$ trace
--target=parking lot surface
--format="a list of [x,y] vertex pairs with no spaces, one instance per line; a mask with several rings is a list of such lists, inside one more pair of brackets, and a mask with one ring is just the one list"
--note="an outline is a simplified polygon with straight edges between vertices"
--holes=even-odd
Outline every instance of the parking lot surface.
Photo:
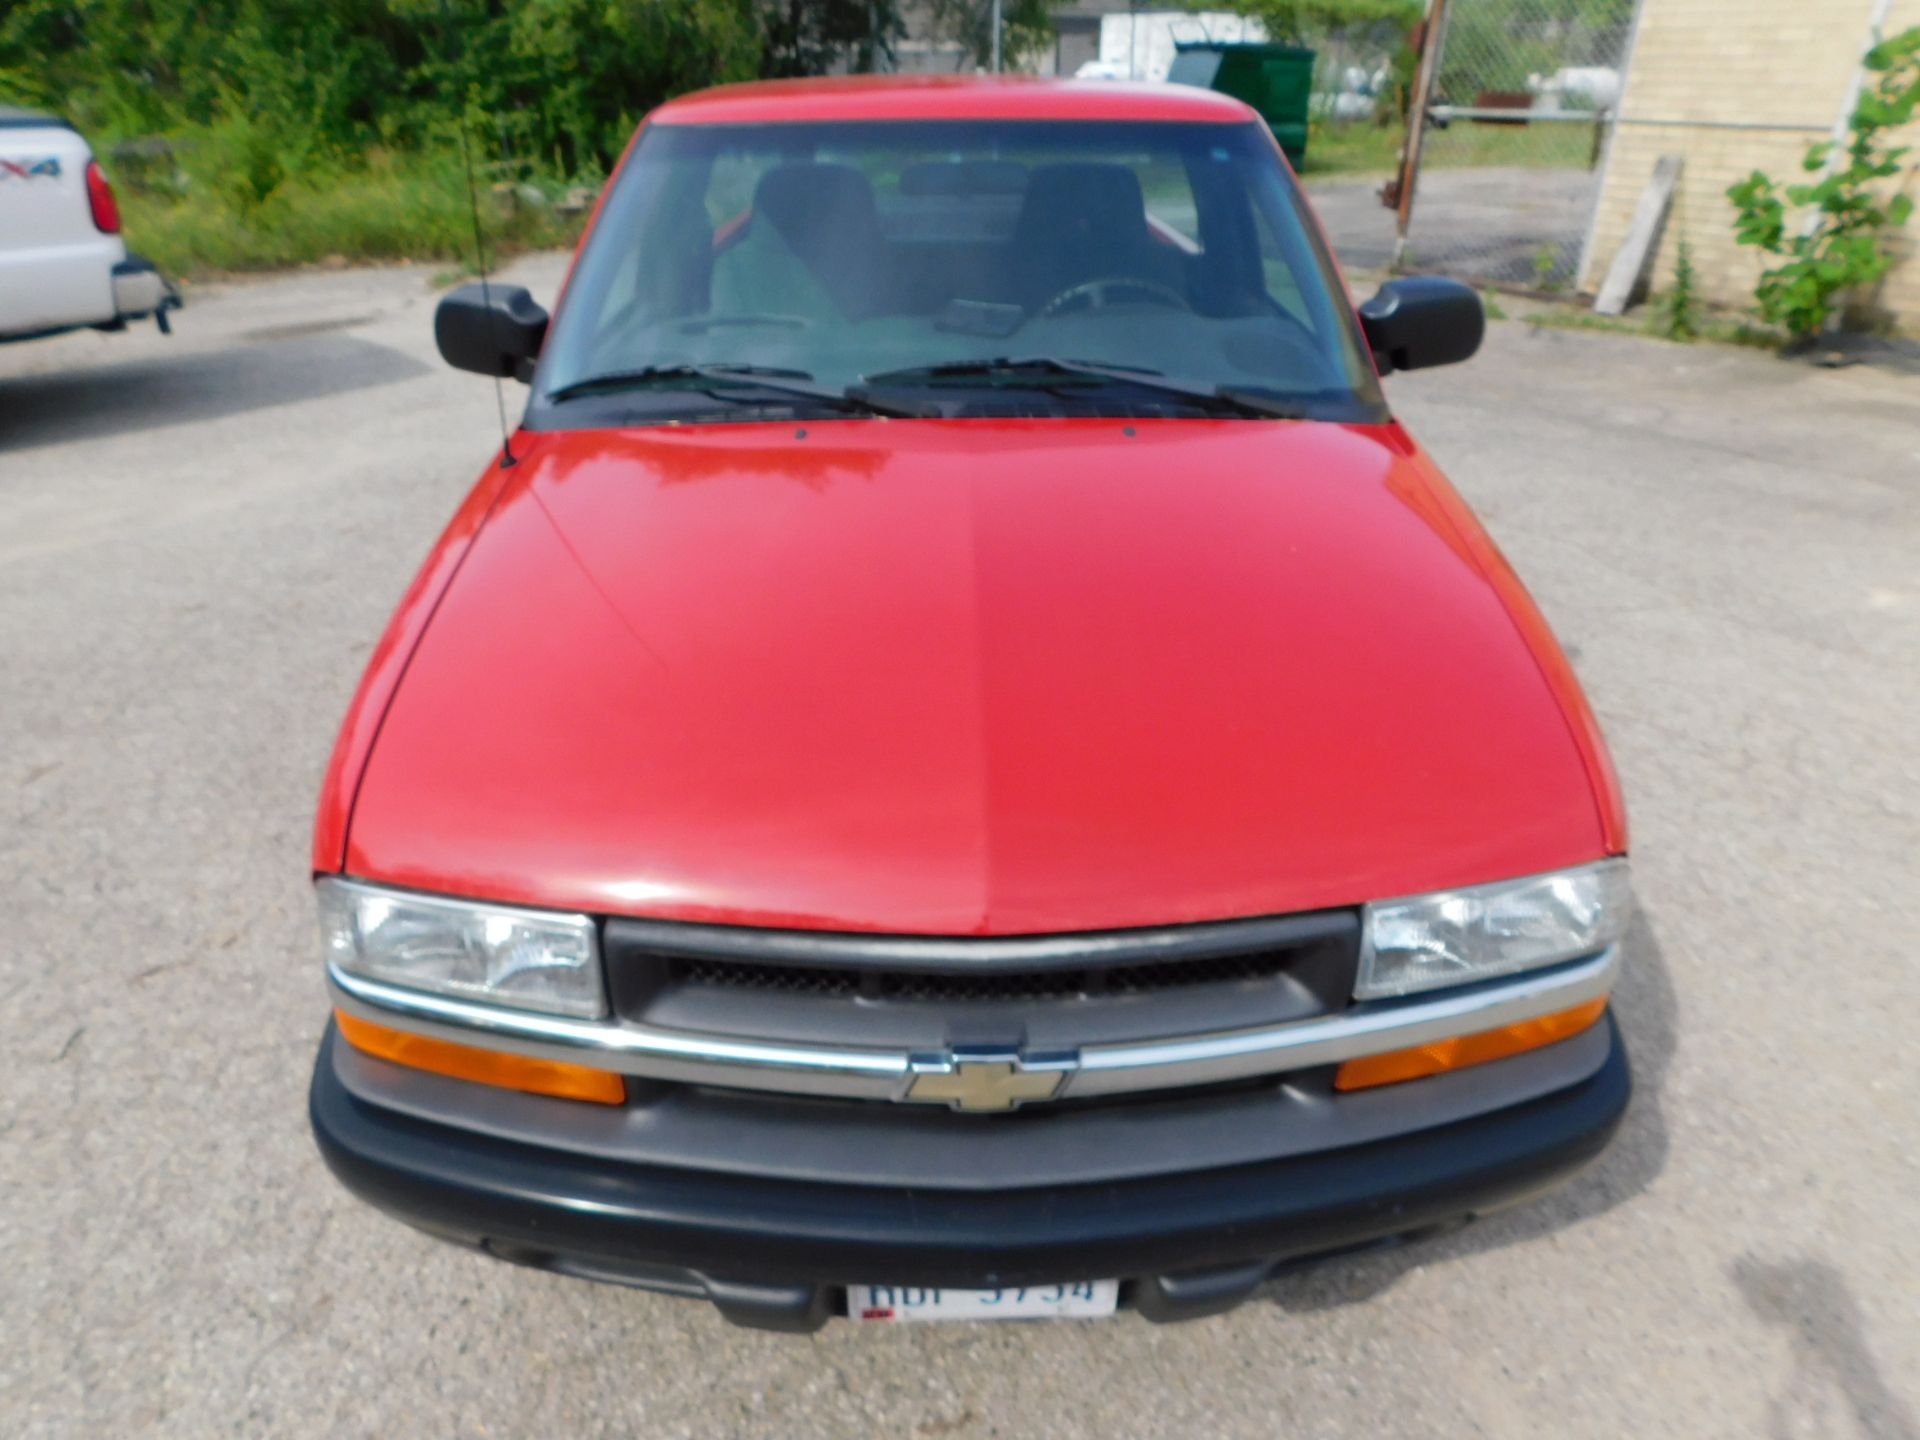
[[[1505,167],[1431,168],[1421,173],[1408,241],[1409,265],[1429,265],[1474,281],[1539,285],[1542,254],[1563,281],[1574,272],[1595,198],[1597,173],[1582,169]],[[1328,239],[1350,272],[1382,271],[1393,261],[1397,212],[1382,205],[1378,196],[1385,177],[1308,177],[1303,183]]]
[[[370,648],[423,551],[498,442],[491,386],[437,365],[427,270],[303,274],[198,293],[174,337],[78,335],[0,351],[0,1434],[11,1436],[1257,1436],[1914,1437],[1920,1425],[1920,1094],[1912,1035],[1920,919],[1920,384],[1875,371],[1822,372],[1755,353],[1496,324],[1473,364],[1389,381],[1393,401],[1487,520],[1568,644],[1609,734],[1631,806],[1641,918],[1617,1004],[1640,1087],[1616,1146],[1571,1186],[1437,1242],[1295,1274],[1237,1313],[1197,1323],[830,1327],[803,1340],[732,1330],[705,1306],[507,1268],[422,1238],[350,1200],[325,1172],[307,1135],[304,1086],[325,1013],[307,872],[310,808],[335,727]],[[549,300],[562,264],[538,256],[519,273]]]

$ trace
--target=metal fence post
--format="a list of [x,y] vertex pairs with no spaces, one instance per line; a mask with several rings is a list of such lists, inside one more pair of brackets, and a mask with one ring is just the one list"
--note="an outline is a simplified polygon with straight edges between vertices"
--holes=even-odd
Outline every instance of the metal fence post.
[[1396,182],[1396,233],[1390,268],[1395,271],[1401,270],[1405,256],[1425,130],[1427,111],[1441,53],[1447,0],[1433,0],[1424,29],[1421,57],[1407,119],[1407,132]]

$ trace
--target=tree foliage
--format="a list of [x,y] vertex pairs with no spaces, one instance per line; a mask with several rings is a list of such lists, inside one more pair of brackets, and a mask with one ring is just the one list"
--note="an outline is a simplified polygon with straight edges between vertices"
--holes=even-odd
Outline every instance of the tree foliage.
[[[1403,34],[1420,20],[1424,7],[1420,0],[1241,0],[1226,7],[1259,21],[1271,41],[1310,46],[1323,36],[1379,27]],[[1205,0],[1197,8],[1212,8],[1210,0]]]
[[856,72],[872,71],[882,59],[891,60],[894,46],[904,33],[904,25],[895,4],[876,5],[870,0],[769,0],[763,11],[764,43],[761,73],[770,78],[788,78],[824,73],[843,60]]
[[372,146],[422,150],[443,146],[463,116],[475,129],[483,150],[571,176],[610,166],[642,113],[675,93],[722,81],[873,65],[899,35],[899,0],[325,0],[11,0],[0,7],[0,98],[59,110],[102,139],[206,129],[233,151],[243,172],[233,183],[262,197],[278,183],[274,171],[350,158]]
[[1799,336],[1811,336],[1823,329],[1841,294],[1877,280],[1891,265],[1883,233],[1907,222],[1914,201],[1904,193],[1884,195],[1885,183],[1900,172],[1909,147],[1885,145],[1886,133],[1910,123],[1920,109],[1920,26],[1873,46],[1863,61],[1876,80],[1863,91],[1850,118],[1850,139],[1838,157],[1831,141],[1810,146],[1803,159],[1803,171],[1821,178],[1795,185],[1782,185],[1758,170],[1726,191],[1736,210],[1735,239],[1782,261],[1763,272],[1755,291],[1760,315]]
[[[984,68],[990,64],[992,52],[991,0],[927,0],[927,10],[935,36],[961,45],[966,66]],[[1002,67],[1010,66],[1043,50],[1055,38],[1051,14],[1066,0],[1002,0]]]

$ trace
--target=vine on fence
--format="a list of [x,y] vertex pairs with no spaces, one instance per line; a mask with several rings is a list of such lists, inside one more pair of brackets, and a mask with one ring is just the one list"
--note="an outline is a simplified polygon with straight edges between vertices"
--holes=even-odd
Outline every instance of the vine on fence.
[[[1892,264],[1883,232],[1906,223],[1914,203],[1904,192],[1882,199],[1881,183],[1898,174],[1909,147],[1885,145],[1885,134],[1910,122],[1920,108],[1920,26],[1873,46],[1863,62],[1876,79],[1862,94],[1850,118],[1850,133],[1842,163],[1833,164],[1833,141],[1810,146],[1803,160],[1803,170],[1823,178],[1785,187],[1758,170],[1726,191],[1736,210],[1735,239],[1783,260],[1763,273],[1754,293],[1761,316],[1800,337],[1818,334],[1834,310],[1837,296],[1877,279]],[[1790,221],[1789,206],[1800,214]]]

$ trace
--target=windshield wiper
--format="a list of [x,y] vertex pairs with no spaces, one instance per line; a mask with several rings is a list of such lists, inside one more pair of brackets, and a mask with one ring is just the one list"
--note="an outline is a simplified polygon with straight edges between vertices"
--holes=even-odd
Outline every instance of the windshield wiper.
[[726,400],[746,400],[735,391],[756,390],[801,400],[837,412],[917,419],[937,412],[927,408],[873,400],[865,396],[810,383],[813,377],[805,370],[745,364],[676,364],[651,366],[587,377],[552,390],[544,397],[553,404],[588,395],[607,394],[677,383],[696,382],[690,387]]
[[1279,396],[1231,385],[1208,386],[1174,380],[1151,368],[1045,356],[988,358],[906,368],[866,376],[847,393],[865,398],[877,387],[972,380],[1026,382],[1046,390],[1061,382],[1099,382],[1123,384],[1176,398],[1204,409],[1273,418],[1308,419],[1300,405]]

